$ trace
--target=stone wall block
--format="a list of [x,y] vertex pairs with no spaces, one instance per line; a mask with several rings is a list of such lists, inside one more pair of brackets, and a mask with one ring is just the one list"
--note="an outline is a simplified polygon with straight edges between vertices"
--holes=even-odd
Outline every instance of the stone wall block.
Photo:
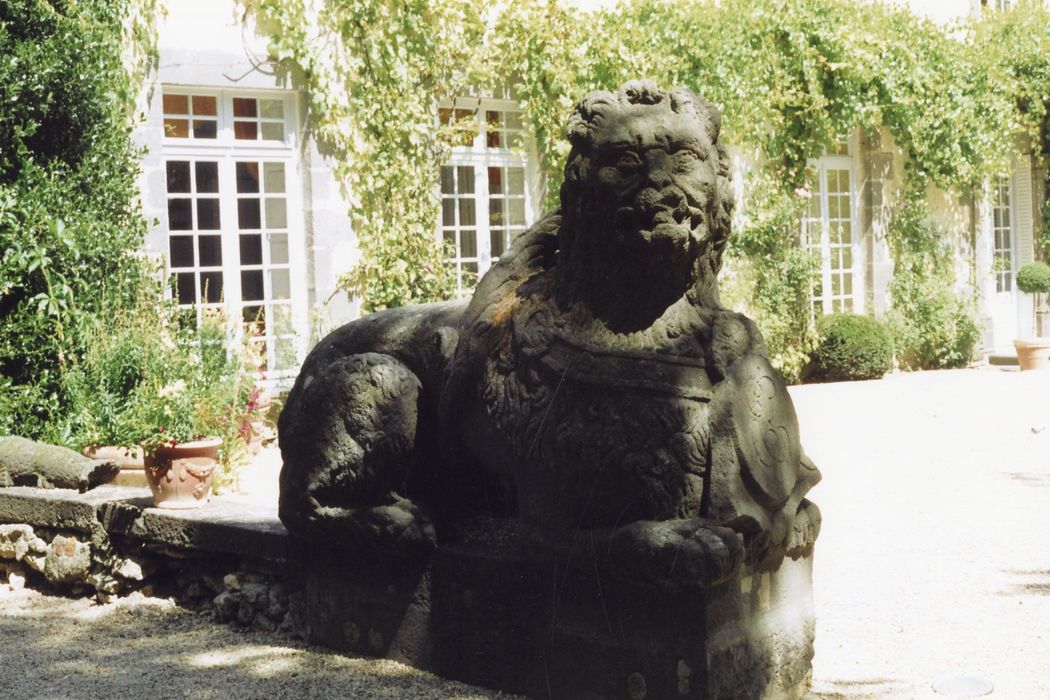
[[113,574],[126,580],[138,581],[142,581],[156,571],[156,565],[148,560],[130,557],[126,557],[118,561],[113,569]]
[[234,620],[236,618],[240,605],[240,595],[225,591],[216,596],[212,601],[214,606],[216,618],[220,621],[227,622]]
[[47,548],[42,574],[52,583],[67,583],[85,581],[91,573],[91,565],[92,561],[90,545],[71,536],[57,535]]
[[8,525],[0,525],[0,558],[22,560],[26,554],[32,551],[33,542],[36,538],[32,527],[24,524],[12,524]]

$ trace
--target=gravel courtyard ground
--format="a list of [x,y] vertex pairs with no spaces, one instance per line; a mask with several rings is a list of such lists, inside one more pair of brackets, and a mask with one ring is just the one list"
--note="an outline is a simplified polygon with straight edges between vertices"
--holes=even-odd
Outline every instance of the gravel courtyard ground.
[[[960,675],[978,676],[994,685],[993,699],[1038,700],[1050,698],[1050,374],[983,369],[893,375],[877,382],[792,387],[805,447],[824,472],[824,480],[811,494],[824,513],[824,527],[817,545],[814,576],[818,620],[813,696],[826,700],[866,700],[870,698],[946,698],[933,692],[931,684]],[[163,601],[135,596],[105,606],[0,587],[0,698],[111,698],[149,693],[148,698],[486,698],[500,695],[443,680],[390,662],[348,658],[255,632],[239,632]],[[272,494],[273,462],[246,476],[257,494]]]
[[791,391],[799,417],[804,447],[821,468],[825,479],[811,494],[823,511],[824,527],[816,545],[814,579],[817,628],[814,693],[825,699],[944,698],[930,690],[933,683],[961,675],[976,676],[994,685],[993,699],[1036,700],[1050,699],[1050,372],[1020,372],[988,368],[892,375],[880,381],[794,387]]

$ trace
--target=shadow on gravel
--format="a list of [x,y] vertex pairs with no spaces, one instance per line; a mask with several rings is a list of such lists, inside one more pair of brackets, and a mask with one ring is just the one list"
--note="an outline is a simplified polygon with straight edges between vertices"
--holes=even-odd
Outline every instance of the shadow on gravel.
[[0,647],[0,699],[15,700],[42,698],[115,698],[140,696],[204,700],[234,698],[305,698],[334,697],[390,699],[488,698],[497,696],[460,684],[443,680],[388,661],[347,657],[269,634],[237,630],[211,621],[211,617],[160,604],[122,602],[107,606],[95,606],[81,600],[17,593],[0,600],[0,639],[11,640]]
[[1031,486],[1040,487],[1050,487],[1050,474],[1035,473],[1029,472],[1004,472],[1004,475],[1013,480],[1021,482]]
[[1003,571],[1009,577],[1012,584],[1007,590],[1000,591],[999,595],[1006,596],[1031,595],[1050,596],[1050,569],[1042,570],[1031,570],[1007,569]]

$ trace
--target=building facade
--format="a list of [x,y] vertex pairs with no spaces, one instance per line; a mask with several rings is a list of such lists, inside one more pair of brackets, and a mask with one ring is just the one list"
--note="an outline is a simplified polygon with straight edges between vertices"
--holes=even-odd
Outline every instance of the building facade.
[[[306,101],[293,76],[276,70],[267,59],[267,40],[233,1],[182,0],[171,4],[159,27],[159,63],[145,119],[135,136],[145,150],[142,178],[143,207],[152,224],[146,248],[165,261],[176,303],[197,316],[221,310],[234,333],[246,333],[258,351],[268,376],[283,383],[292,378],[312,343],[327,329],[358,316],[358,306],[336,290],[339,276],[354,266],[358,253],[348,214],[348,204],[328,160],[306,126]],[[858,131],[835,145],[814,163],[807,212],[802,222],[802,240],[821,260],[811,285],[814,315],[843,311],[881,315],[887,309],[893,265],[885,238],[903,168],[902,155],[886,133],[867,135]],[[474,120],[469,137],[455,146],[440,173],[440,207],[435,212],[435,237],[455,252],[449,261],[466,280],[484,273],[517,235],[539,217],[541,183],[535,152],[525,140],[518,103],[506,96],[462,99],[437,105],[436,120]],[[985,335],[982,352],[1011,355],[1013,338],[1033,334],[1031,299],[1015,290],[1014,272],[1034,257],[1044,176],[1020,147],[1009,175],[989,184],[985,197],[967,200],[930,188],[928,196],[937,226],[954,249],[960,288],[977,289]],[[977,0],[937,4],[940,20],[980,10]],[[930,12],[928,2],[915,9]]]

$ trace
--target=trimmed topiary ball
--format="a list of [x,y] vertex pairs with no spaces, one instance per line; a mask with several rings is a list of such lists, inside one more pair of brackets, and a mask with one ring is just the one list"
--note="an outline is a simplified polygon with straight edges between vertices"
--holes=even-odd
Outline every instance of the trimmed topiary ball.
[[892,343],[890,335],[883,324],[872,317],[850,314],[833,314],[821,318],[817,325],[819,345],[811,354],[803,379],[809,381],[848,381],[882,378],[892,367]]
[[1018,289],[1022,292],[1027,294],[1044,293],[1050,292],[1050,266],[1043,262],[1030,262],[1021,267],[1016,274],[1016,281]]

